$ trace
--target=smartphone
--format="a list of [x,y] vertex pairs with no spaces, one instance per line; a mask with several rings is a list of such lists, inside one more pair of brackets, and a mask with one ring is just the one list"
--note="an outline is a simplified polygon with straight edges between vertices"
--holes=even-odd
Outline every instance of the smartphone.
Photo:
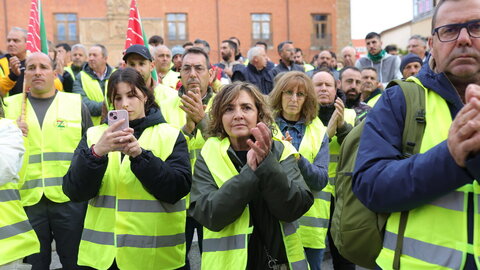
[[123,119],[125,119],[125,121],[116,129],[113,131],[117,131],[122,130],[129,127],[129,123],[128,112],[125,110],[111,110],[110,112],[109,110],[107,117],[108,121],[108,125],[110,126],[119,121]]

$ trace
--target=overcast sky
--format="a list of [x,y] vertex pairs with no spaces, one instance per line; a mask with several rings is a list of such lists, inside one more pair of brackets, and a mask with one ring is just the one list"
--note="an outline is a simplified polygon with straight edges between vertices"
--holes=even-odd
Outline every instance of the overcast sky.
[[411,20],[413,17],[413,0],[351,0],[351,31],[352,39],[362,39],[370,32],[379,32]]

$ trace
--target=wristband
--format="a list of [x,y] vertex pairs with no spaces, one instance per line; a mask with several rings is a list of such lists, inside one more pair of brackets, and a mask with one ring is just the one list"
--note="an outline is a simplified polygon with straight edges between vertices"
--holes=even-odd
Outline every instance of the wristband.
[[102,158],[102,156],[99,156],[94,150],[94,148],[95,144],[92,144],[91,148],[91,152],[94,157],[98,158]]

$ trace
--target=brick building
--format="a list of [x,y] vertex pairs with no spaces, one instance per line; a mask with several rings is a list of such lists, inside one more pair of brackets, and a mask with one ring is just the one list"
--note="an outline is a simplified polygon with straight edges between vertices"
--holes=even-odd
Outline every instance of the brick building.
[[[350,34],[350,0],[239,0],[235,1],[205,0],[137,0],[138,6],[147,36],[157,34],[165,38],[166,45],[171,46],[200,38],[207,40],[212,48],[211,57],[215,63],[220,58],[218,49],[222,40],[234,35],[240,39],[242,54],[245,55],[249,48],[258,40],[266,41],[269,45],[268,55],[272,60],[277,61],[276,45],[285,40],[292,40],[296,46],[303,50],[308,60],[322,49],[327,49],[337,52],[344,46],[351,43]],[[119,62],[124,43],[128,17],[130,0],[43,0],[43,14],[45,19],[48,39],[55,43],[66,42],[71,44],[80,43],[89,46],[99,42],[106,45],[109,50],[109,63],[114,64]],[[4,0],[0,8],[0,12],[4,19],[0,24],[0,48],[5,49],[6,36],[10,27],[17,26],[27,28],[30,1]]]

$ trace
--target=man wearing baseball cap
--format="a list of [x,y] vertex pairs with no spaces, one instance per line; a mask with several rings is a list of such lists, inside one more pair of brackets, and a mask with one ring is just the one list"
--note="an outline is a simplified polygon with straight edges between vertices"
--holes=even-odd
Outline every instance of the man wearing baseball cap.
[[157,101],[161,100],[166,97],[177,94],[176,91],[167,86],[158,83],[154,80],[152,76],[152,72],[155,68],[155,64],[153,63],[153,59],[149,51],[145,46],[136,44],[129,47],[125,52],[123,59],[125,62],[125,67],[130,67],[135,69],[141,74],[144,79],[147,86],[150,90],[154,92]]

